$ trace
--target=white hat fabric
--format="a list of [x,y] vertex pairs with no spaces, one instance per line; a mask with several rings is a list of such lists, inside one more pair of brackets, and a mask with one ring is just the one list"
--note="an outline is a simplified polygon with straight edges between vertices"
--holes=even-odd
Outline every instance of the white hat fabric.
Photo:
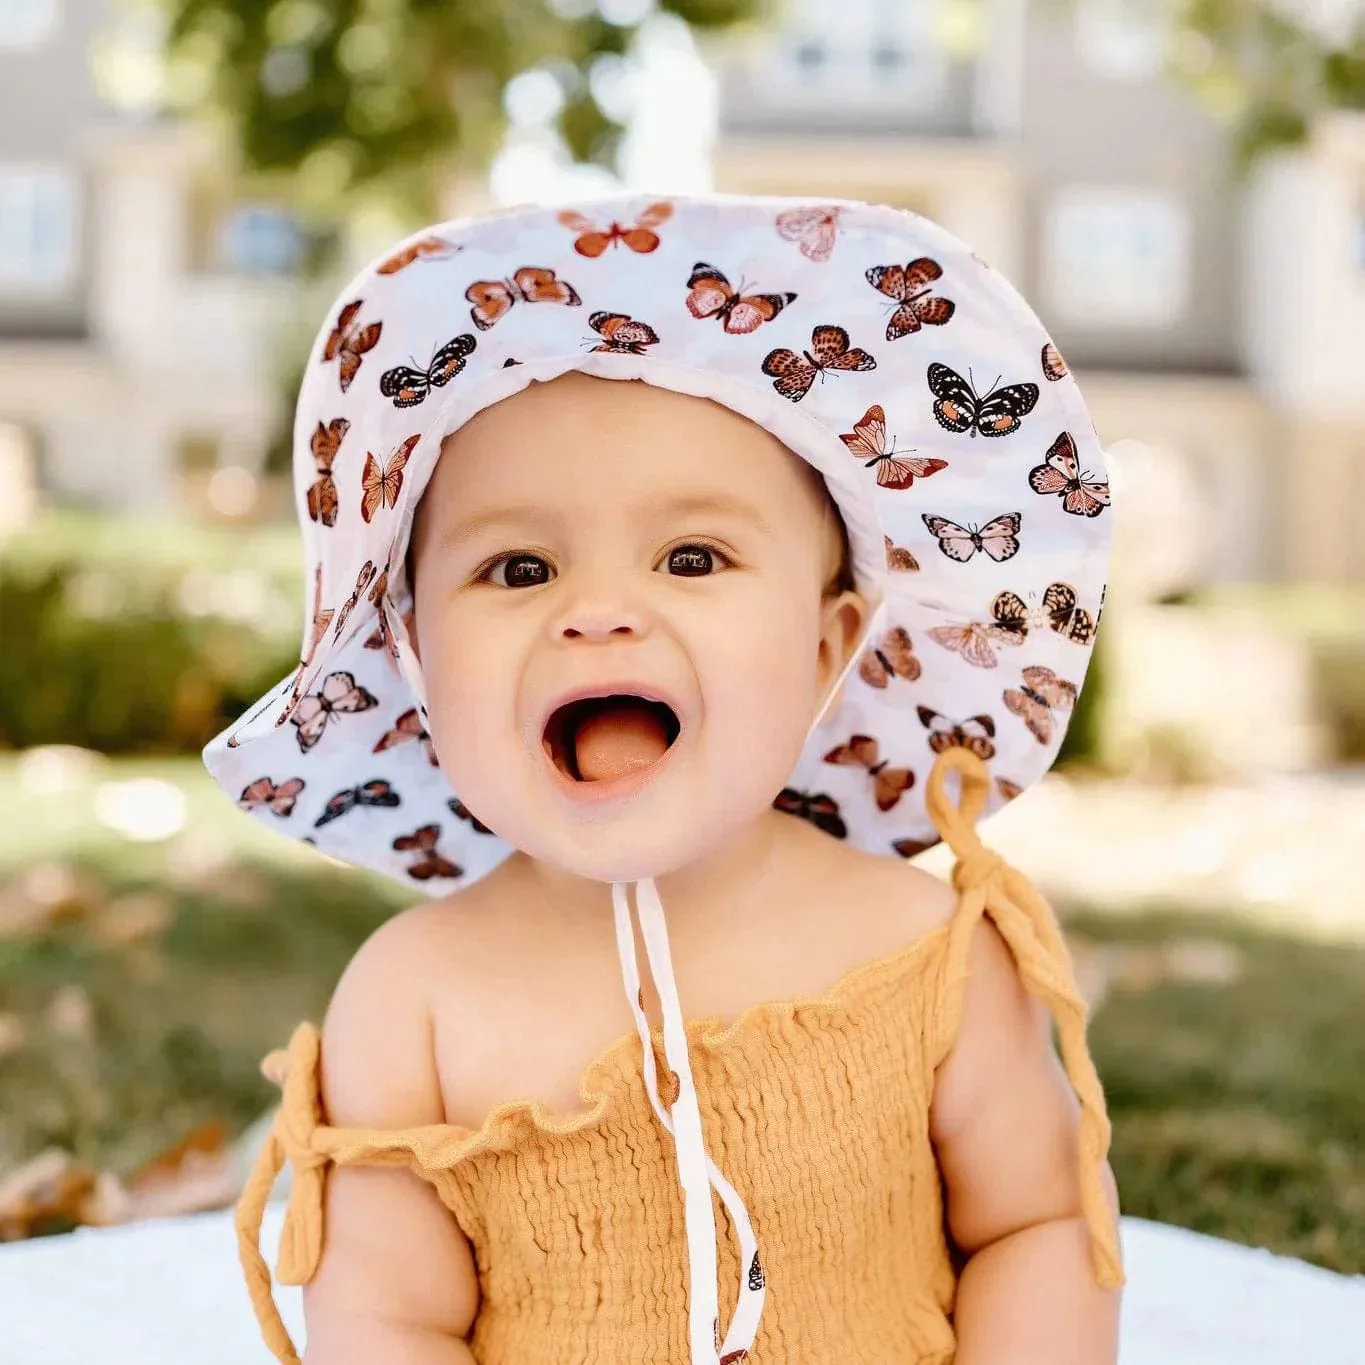
[[[865,850],[907,857],[937,840],[923,797],[935,755],[961,745],[989,764],[993,809],[1037,781],[1056,757],[1090,657],[1104,589],[1112,526],[1103,454],[1074,380],[1038,318],[998,273],[942,229],[911,212],[847,202],[716,196],[605,200],[564,209],[526,208],[428,229],[362,271],[343,291],[316,340],[299,397],[294,434],[295,495],[306,544],[309,592],[299,667],[203,751],[207,766],[229,795],[266,824],[334,856],[439,895],[475,881],[510,852],[447,785],[426,733],[421,675],[402,619],[412,600],[403,567],[412,520],[445,438],[478,412],[528,385],[576,369],[714,399],[764,427],[820,472],[846,523],[856,585],[877,608],[836,699],[816,725],[776,805]],[[692,1219],[711,1220],[709,1179],[683,1043],[667,1054],[685,1089],[674,1109],[694,1253],[692,1359],[714,1361],[714,1240],[708,1262]],[[748,1347],[762,1306],[762,1274],[750,1274],[724,1352]],[[662,995],[667,946],[651,883],[640,883],[645,937]],[[629,912],[616,894],[618,937]]]

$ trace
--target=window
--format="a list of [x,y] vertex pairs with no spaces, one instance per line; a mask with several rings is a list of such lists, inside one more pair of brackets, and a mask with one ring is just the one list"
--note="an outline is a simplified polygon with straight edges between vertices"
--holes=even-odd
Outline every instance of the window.
[[1076,11],[1075,24],[1076,46],[1086,65],[1097,74],[1121,81],[1136,81],[1149,79],[1159,74],[1164,64],[1166,37],[1165,24],[1159,7],[1150,0],[1081,0]]
[[911,87],[910,75],[928,82],[940,60],[931,29],[933,10],[931,0],[842,0],[835,6],[820,0],[806,0],[792,6],[786,42],[787,62],[796,79],[805,85],[826,84],[839,89],[842,99],[852,98],[869,80],[883,87],[894,86],[903,92]]
[[218,230],[215,255],[220,268],[234,273],[255,274],[287,274],[299,269],[303,254],[303,235],[295,219],[285,211],[270,205],[252,204],[233,209],[222,219]]
[[1049,207],[1044,226],[1044,276],[1046,292],[1055,313],[1077,324],[1117,327],[1167,327],[1179,321],[1187,309],[1190,284],[1191,227],[1187,210],[1181,203],[1158,191],[1121,187],[1074,187],[1060,193]]
[[74,176],[60,167],[30,166],[0,166],[0,288],[10,292],[56,292],[70,286],[76,271],[78,239],[78,189]]
[[60,27],[59,0],[0,0],[0,52],[33,49],[49,41]]

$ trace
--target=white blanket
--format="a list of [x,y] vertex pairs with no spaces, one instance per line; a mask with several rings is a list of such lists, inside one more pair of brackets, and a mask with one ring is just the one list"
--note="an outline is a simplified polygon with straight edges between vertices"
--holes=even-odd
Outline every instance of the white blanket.
[[[272,1365],[268,1351],[261,1345],[238,1265],[230,1214],[211,1214],[0,1246],[0,1364],[5,1365]],[[1128,1217],[1122,1223],[1128,1282],[1124,1303],[1121,1362],[1128,1365],[1365,1365],[1365,1277],[1344,1277],[1283,1257]],[[276,1288],[282,1314],[297,1344],[304,1340],[299,1290]],[[283,1211],[276,1206],[268,1212],[264,1243],[273,1255]]]

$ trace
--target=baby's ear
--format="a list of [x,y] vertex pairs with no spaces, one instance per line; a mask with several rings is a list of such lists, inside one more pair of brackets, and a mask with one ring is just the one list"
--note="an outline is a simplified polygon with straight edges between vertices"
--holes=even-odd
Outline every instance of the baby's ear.
[[[830,597],[822,604],[817,679],[819,695],[823,699],[827,690],[844,669],[863,635],[870,613],[868,604],[859,592],[847,590]],[[837,706],[842,697],[843,684],[826,703],[822,711],[827,712]]]

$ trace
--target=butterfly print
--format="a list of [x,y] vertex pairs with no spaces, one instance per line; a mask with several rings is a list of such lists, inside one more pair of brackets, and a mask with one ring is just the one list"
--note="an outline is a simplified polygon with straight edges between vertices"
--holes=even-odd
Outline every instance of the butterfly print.
[[865,653],[858,666],[859,677],[867,684],[878,689],[885,689],[893,678],[898,677],[907,681],[914,681],[921,676],[921,663],[914,654],[911,637],[903,627],[896,626],[885,632],[878,644]]
[[330,719],[336,715],[357,713],[378,706],[377,699],[364,688],[356,684],[354,677],[350,672],[338,671],[328,675],[319,691],[302,697],[289,720],[297,727],[297,740],[301,752],[308,753],[321,738]]
[[398,663],[398,655],[396,646],[389,628],[386,613],[382,609],[378,614],[378,622],[375,628],[364,642],[364,648],[375,650],[383,649],[394,662]]
[[458,818],[468,821],[476,833],[483,835],[490,835],[494,832],[479,820],[465,805],[459,798],[452,798],[447,800],[447,806]]
[[421,743],[431,767],[438,766],[438,759],[429,733],[423,725],[416,708],[410,708],[402,713],[395,722],[393,727],[384,734],[374,746],[372,752],[377,754],[409,741],[417,741]]
[[660,238],[654,230],[672,216],[674,206],[666,201],[659,201],[649,205],[638,215],[635,223],[627,227],[613,221],[605,228],[600,227],[587,217],[572,210],[564,210],[557,215],[557,220],[563,225],[578,234],[573,248],[578,254],[591,258],[600,257],[608,248],[620,243],[635,253],[648,254],[656,250],[660,243]]
[[1097,517],[1110,503],[1109,481],[1093,480],[1079,470],[1079,458],[1074,440],[1069,433],[1063,431],[1049,449],[1044,463],[1031,469],[1028,478],[1030,486],[1035,492],[1044,495],[1061,494],[1063,510],[1074,515]]
[[763,323],[771,320],[798,296],[794,293],[743,294],[743,283],[737,291],[723,273],[705,262],[696,262],[687,283],[689,292],[685,303],[689,311],[696,319],[716,318],[722,321],[725,332],[733,334],[742,334],[754,331]]
[[658,343],[659,339],[653,328],[624,314],[600,311],[590,315],[589,324],[603,339],[602,343],[592,346],[592,351],[639,355],[645,354],[644,347]]
[[910,458],[887,443],[884,409],[879,405],[872,405],[855,425],[852,433],[841,433],[840,438],[854,456],[863,459],[865,468],[875,468],[878,486],[899,490],[909,489],[917,478],[925,478],[948,467],[948,461],[936,458]]
[[387,276],[396,274],[418,261],[446,259],[462,250],[462,246],[450,242],[438,236],[430,235],[418,239],[397,251],[376,268],[378,274]]
[[1070,711],[1076,702],[1078,691],[1075,685],[1058,677],[1050,668],[1034,666],[1022,669],[1023,682],[1020,689],[1005,689],[1003,699],[1009,711],[1021,718],[1039,743],[1045,745],[1051,741],[1054,731],[1053,711]]
[[506,368],[522,364],[523,362],[509,356],[503,363],[502,368]]
[[1055,382],[1061,380],[1070,372],[1061,351],[1049,340],[1043,347],[1041,355],[1041,363],[1043,372],[1047,380]]
[[324,347],[323,362],[339,361],[339,375],[341,392],[346,393],[357,373],[364,355],[378,343],[382,332],[382,322],[370,323],[362,328],[353,325],[364,300],[354,300],[343,307]]
[[995,782],[998,791],[1006,803],[1012,801],[1022,794],[1023,788],[1018,784],[1004,777],[996,777]]
[[888,767],[888,761],[880,758],[878,742],[871,736],[855,734],[844,744],[836,747],[824,755],[824,762],[862,767],[873,780],[875,800],[879,810],[886,811],[893,808],[898,802],[902,793],[911,788],[915,781],[915,774],[910,769]]
[[540,267],[528,266],[517,270],[509,280],[477,281],[466,289],[465,298],[472,303],[471,317],[480,331],[489,329],[517,303],[556,303],[568,306],[581,306],[581,298],[571,285],[558,279],[554,270]]
[[269,808],[276,816],[287,817],[292,813],[298,795],[306,786],[305,780],[297,777],[289,779],[277,786],[267,777],[262,777],[250,783],[241,793],[238,803],[248,811],[263,806]]
[[967,663],[980,668],[996,668],[999,662],[991,644],[1018,646],[1023,644],[1028,634],[1028,607],[1016,594],[1007,591],[998,594],[991,604],[992,621],[933,627],[926,632],[936,643],[960,655]]
[[897,304],[888,322],[885,335],[888,341],[894,341],[920,330],[925,325],[943,326],[954,316],[956,306],[953,301],[931,294],[931,286],[942,277],[942,269],[936,261],[926,257],[917,259],[904,266],[894,264],[874,266],[865,272],[867,283]]
[[388,570],[386,569],[381,572],[368,593],[367,598],[370,603],[377,606],[387,592],[389,579]]
[[969,432],[973,438],[978,434],[993,438],[1003,437],[1016,431],[1038,401],[1040,390],[1036,384],[1026,382],[988,390],[984,396],[978,396],[974,386],[946,365],[936,362],[928,366],[927,381],[934,398],[933,414],[940,427],[955,433]]
[[1066,640],[1085,646],[1093,640],[1097,624],[1097,618],[1092,618],[1089,613],[1078,606],[1075,589],[1066,583],[1055,582],[1046,589],[1043,597],[1041,614],[1046,625]]
[[439,347],[428,367],[424,369],[401,365],[386,371],[381,375],[379,387],[382,394],[391,399],[395,408],[409,408],[423,403],[434,388],[443,387],[464,370],[468,357],[476,350],[477,340],[471,333],[461,333]]
[[776,230],[784,240],[797,243],[802,254],[814,262],[821,263],[827,261],[832,253],[837,237],[839,208],[831,206],[790,209],[779,213],[776,220]]
[[983,551],[995,562],[1004,562],[1017,554],[1020,547],[1019,534],[1023,514],[1015,512],[998,516],[979,528],[972,524],[965,527],[939,515],[922,514],[922,518],[929,531],[938,539],[940,551],[957,562],[969,562],[978,551]]
[[741,1348],[733,1352],[728,1353],[720,1358],[719,1365],[740,1365],[747,1360],[749,1354],[747,1348]]
[[312,662],[318,646],[335,614],[335,609],[320,607],[322,572],[320,561],[315,567],[313,591],[312,595],[314,607],[310,642],[296,669],[289,699],[275,723],[277,728],[285,723],[302,695],[304,678]]
[[816,326],[812,332],[811,349],[798,354],[786,348],[775,349],[766,356],[760,367],[764,373],[774,378],[773,386],[780,395],[794,402],[800,402],[810,390],[817,375],[823,380],[825,372],[853,371],[866,372],[876,368],[876,360],[862,349],[850,349],[848,332],[841,327],[827,324]]
[[748,1287],[751,1292],[757,1292],[763,1290],[765,1286],[765,1278],[758,1251],[755,1251],[748,1272]]
[[372,561],[367,560],[359,572],[355,588],[343,606],[338,616],[333,633],[333,640],[338,639],[350,615],[358,603],[361,596],[373,581],[376,575],[376,570]]
[[995,723],[989,715],[981,714],[956,722],[925,706],[920,706],[916,710],[922,725],[929,731],[928,740],[930,749],[937,755],[953,747],[963,747],[985,762],[994,756],[995,748],[992,742],[995,732]]
[[937,840],[924,840],[899,839],[892,842],[891,848],[900,856],[907,859],[913,858],[932,847]]
[[367,452],[361,480],[362,486],[361,514],[364,522],[368,525],[380,508],[395,508],[402,487],[404,470],[412,453],[421,438],[419,434],[408,437],[392,454],[382,468],[371,452]]
[[823,831],[839,839],[847,838],[847,828],[840,814],[838,804],[825,793],[809,794],[790,788],[783,788],[773,803],[774,808],[806,820]]
[[333,464],[350,424],[346,418],[334,418],[325,427],[320,420],[310,440],[310,449],[319,477],[306,491],[306,504],[310,519],[327,527],[335,526],[339,503],[337,488],[332,472]]
[[392,848],[398,852],[418,852],[422,855],[406,869],[409,876],[421,882],[435,877],[460,877],[463,870],[456,864],[439,855],[436,850],[440,834],[440,825],[432,823],[421,827],[412,834],[399,836],[392,841]]
[[915,556],[909,551],[894,544],[889,537],[884,535],[885,552],[888,570],[895,572],[914,572],[921,568]]
[[400,798],[387,781],[374,779],[351,788],[341,790],[328,799],[322,814],[314,822],[314,828],[320,828],[358,807],[370,807],[391,808],[401,805]]

